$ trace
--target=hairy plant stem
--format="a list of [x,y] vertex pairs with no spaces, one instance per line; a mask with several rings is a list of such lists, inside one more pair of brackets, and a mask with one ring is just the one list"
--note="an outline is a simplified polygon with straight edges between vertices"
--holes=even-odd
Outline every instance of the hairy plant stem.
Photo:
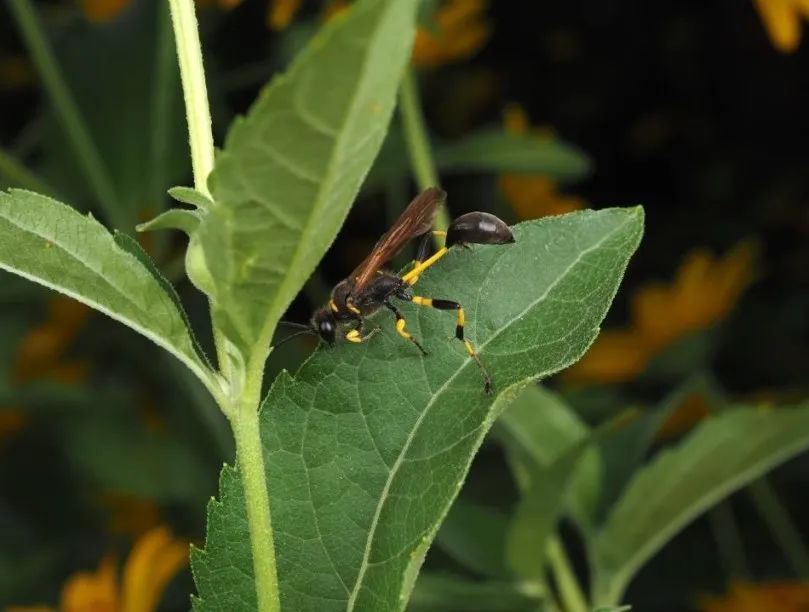
[[[439,180],[431,150],[419,92],[417,76],[411,66],[405,72],[400,86],[399,99],[400,109],[404,134],[410,159],[411,166],[420,190],[439,185]],[[435,230],[446,231],[450,221],[446,207],[442,205],[439,210],[435,222]]]
[[[259,407],[263,375],[264,359],[252,359],[247,363],[233,364],[227,353],[225,340],[214,324],[214,337],[220,369],[230,384],[230,393],[227,399],[218,398],[220,407],[230,420],[235,438],[237,465],[243,483],[258,608],[258,612],[280,612],[280,606],[273,535],[259,424]],[[210,198],[206,180],[215,165],[211,122],[198,28],[193,0],[169,0],[182,82],[189,133],[195,188]],[[255,351],[266,358],[267,350],[261,347]]]
[[236,444],[237,465],[243,483],[254,570],[258,608],[259,612],[280,612],[280,599],[277,578],[275,552],[268,491],[267,489],[259,422],[259,406],[262,374],[260,369],[258,378],[249,375],[239,403],[232,412],[231,420]]
[[[214,149],[212,127],[197,19],[193,0],[169,0],[176,47],[184,97],[195,189],[211,199],[206,180],[214,167]],[[219,368],[227,379],[231,379],[231,361],[227,354],[226,342],[214,324],[213,335]]]
[[77,157],[79,163],[93,191],[97,201],[110,223],[122,229],[127,229],[132,220],[124,209],[95,143],[90,134],[89,129],[70,92],[41,26],[30,0],[9,0],[9,5],[31,57],[42,79],[43,84],[49,95],[54,108],[65,130]]
[[583,592],[573,571],[566,553],[558,535],[554,535],[549,539],[546,550],[548,562],[559,592],[559,596],[565,612],[586,612],[590,609]]
[[171,11],[185,102],[195,188],[210,198],[211,196],[207,186],[207,179],[214,166],[214,148],[211,121],[198,27],[193,0],[169,0]]

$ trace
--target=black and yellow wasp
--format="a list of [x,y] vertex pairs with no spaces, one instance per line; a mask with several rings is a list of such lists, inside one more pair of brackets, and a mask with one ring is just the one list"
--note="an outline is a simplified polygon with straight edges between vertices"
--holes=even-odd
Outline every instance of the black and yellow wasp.
[[[349,328],[343,333],[345,340],[356,344],[366,341],[377,332],[378,327],[363,335],[364,319],[384,306],[394,314],[397,334],[413,343],[423,354],[428,355],[421,343],[407,331],[405,318],[392,300],[408,301],[420,306],[456,311],[457,318],[455,335],[478,365],[484,379],[484,392],[491,393],[492,380],[470,342],[464,336],[465,314],[461,304],[451,300],[414,295],[412,288],[423,272],[443,257],[453,245],[514,243],[514,237],[506,224],[494,215],[482,212],[471,212],[456,218],[445,232],[432,231],[435,216],[446,195],[440,188],[430,188],[417,195],[392,226],[377,242],[368,256],[349,276],[334,287],[329,303],[315,312],[306,328],[309,333],[315,333],[332,346],[339,330]],[[407,242],[423,235],[413,268],[401,276],[381,268],[402,249]],[[433,235],[444,236],[445,245],[428,257]]]

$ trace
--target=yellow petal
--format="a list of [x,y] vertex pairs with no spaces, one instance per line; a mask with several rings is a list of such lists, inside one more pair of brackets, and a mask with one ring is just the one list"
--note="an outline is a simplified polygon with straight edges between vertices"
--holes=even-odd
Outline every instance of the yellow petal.
[[758,243],[753,240],[747,240],[733,247],[717,264],[712,286],[712,290],[715,295],[717,317],[724,317],[735,306],[743,292],[752,284],[756,276],[756,262],[759,250]]
[[12,435],[21,429],[25,423],[25,417],[19,409],[11,408],[0,408],[0,441]]
[[658,439],[665,440],[677,437],[693,428],[693,426],[710,414],[710,405],[702,394],[695,393],[688,396],[682,402],[669,416],[660,429]]
[[271,0],[268,6],[267,19],[267,25],[270,29],[278,31],[286,28],[291,22],[299,9],[301,4],[301,0]]
[[558,194],[555,183],[546,177],[541,176],[509,173],[499,177],[498,183],[507,200],[517,215],[522,219],[533,219],[548,216],[562,214],[583,208],[586,202],[578,197]]
[[504,129],[511,134],[524,134],[528,132],[530,124],[527,113],[521,105],[514,103],[508,103],[503,111],[503,119]]
[[137,541],[126,562],[123,574],[123,605],[122,612],[152,612],[156,609],[165,588],[173,577],[188,561],[188,543],[183,540],[174,540],[166,527],[158,527],[147,532]]
[[649,352],[639,335],[630,330],[603,331],[596,341],[580,361],[564,372],[563,376],[567,381],[583,383],[618,383],[633,379],[645,369],[650,357]]
[[490,29],[484,18],[486,3],[481,0],[449,0],[443,4],[435,14],[436,32],[431,32],[424,28],[418,28],[414,44],[412,58],[414,64],[421,68],[434,68],[472,55],[480,49],[489,37]]
[[87,20],[97,23],[101,23],[111,21],[117,17],[130,3],[130,0],[81,0],[81,10]]
[[116,577],[116,565],[113,557],[109,556],[103,559],[95,573],[79,573],[69,579],[62,588],[60,611],[65,612],[120,612],[118,594],[118,587]]
[[129,494],[116,492],[106,492],[101,497],[100,502],[108,514],[107,528],[112,534],[123,534],[138,537],[159,524],[160,518],[159,508],[152,502]]
[[773,581],[758,584],[748,583],[732,583],[728,593],[723,596],[705,596],[700,599],[699,607],[702,612],[801,612],[809,609],[809,587],[806,583],[794,581]]
[[755,4],[761,19],[774,46],[780,51],[786,53],[793,53],[799,45],[801,36],[800,10],[805,12],[809,10],[805,8],[804,3],[798,4],[793,0],[755,0]]
[[672,311],[672,299],[669,287],[661,283],[654,283],[645,286],[636,291],[631,300],[631,312],[633,324],[652,352],[656,352],[680,335],[681,331],[678,319]]

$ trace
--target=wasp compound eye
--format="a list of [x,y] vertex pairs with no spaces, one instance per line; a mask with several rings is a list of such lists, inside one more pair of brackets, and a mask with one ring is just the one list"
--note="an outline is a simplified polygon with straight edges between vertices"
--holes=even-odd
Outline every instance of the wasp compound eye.
[[445,246],[450,247],[455,244],[506,244],[515,242],[512,232],[506,223],[494,215],[484,212],[471,212],[460,216],[451,223],[448,229]]

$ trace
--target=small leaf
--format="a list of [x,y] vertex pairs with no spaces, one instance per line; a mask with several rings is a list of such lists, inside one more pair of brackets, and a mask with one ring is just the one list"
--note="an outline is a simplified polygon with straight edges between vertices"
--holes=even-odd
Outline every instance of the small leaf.
[[134,329],[173,354],[190,368],[209,388],[213,384],[211,372],[199,355],[184,317],[173,298],[138,257],[121,248],[106,229],[90,216],[83,216],[70,207],[44,196],[27,191],[14,190],[0,194],[0,267],[77,299]]
[[[190,273],[193,283],[211,295],[215,324],[247,360],[256,346],[259,353],[269,345],[275,325],[313,270],[338,232],[381,145],[392,114],[401,73],[410,55],[417,0],[360,0],[343,15],[327,23],[298,56],[287,73],[272,80],[245,117],[234,121],[208,184],[215,201],[204,216],[189,249]],[[203,259],[190,251],[198,247]]]
[[[484,395],[478,369],[452,335],[455,322],[448,313],[401,303],[409,330],[426,345],[431,355],[423,357],[393,331],[391,314],[381,311],[368,322],[383,329],[370,342],[316,351],[292,379],[287,373],[276,378],[260,414],[265,464],[275,537],[282,608],[299,611],[373,610],[380,612],[399,610],[406,604],[408,584],[463,481],[473,457],[499,408],[497,398]],[[468,309],[466,331],[493,377],[496,394],[510,395],[537,377],[544,377],[576,361],[592,343],[642,232],[642,209],[588,211],[523,223],[513,228],[516,244],[453,249],[415,285],[419,295],[456,299]],[[254,610],[255,594],[248,586],[253,569],[240,482],[228,475],[221,505],[212,504],[205,550],[192,558],[201,598],[218,604],[198,606],[200,610]]]
[[176,186],[168,189],[168,194],[174,199],[182,203],[188,204],[200,209],[205,210],[211,207],[213,203],[208,196],[193,188],[181,186]]
[[556,180],[565,181],[579,179],[589,173],[591,165],[589,158],[580,150],[557,139],[543,139],[531,136],[510,134],[502,130],[490,129],[470,134],[455,142],[437,145],[435,152],[436,162],[442,171],[474,171],[530,173],[541,174]]
[[181,230],[191,237],[197,229],[201,220],[200,215],[193,211],[175,208],[166,211],[152,219],[136,226],[137,231],[142,232],[152,231],[166,229],[174,229]]
[[593,543],[592,555],[595,573],[595,598],[597,602],[613,603],[619,600],[632,577],[660,548],[691,521],[726,496],[809,447],[809,404],[794,408],[781,408],[770,411],[748,408],[733,409],[704,421],[678,446],[662,452],[646,467],[638,471],[612,509],[605,524]]

